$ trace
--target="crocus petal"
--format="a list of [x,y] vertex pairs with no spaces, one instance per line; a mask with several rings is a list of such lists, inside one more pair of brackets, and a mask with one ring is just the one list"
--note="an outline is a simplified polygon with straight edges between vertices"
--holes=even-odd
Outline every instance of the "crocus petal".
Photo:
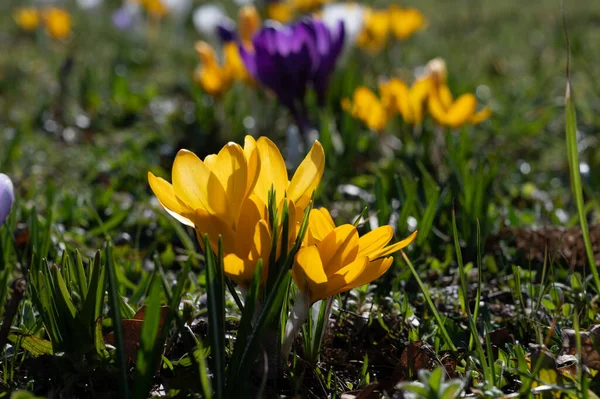
[[206,187],[206,183],[212,173],[208,167],[192,152],[185,150],[180,150],[177,155],[174,161],[172,173],[173,186],[175,194],[185,205],[192,209],[202,209],[209,210],[208,203],[208,197]]
[[294,175],[289,185],[287,192],[289,198],[299,207],[304,208],[308,205],[313,192],[318,186],[321,180],[325,164],[325,157],[323,148],[319,141],[315,141],[310,151],[299,166]]
[[205,233],[208,235],[213,251],[217,252],[218,248],[219,237],[223,238],[222,239],[223,252],[226,254],[235,252],[235,233],[227,223],[222,219],[201,209],[197,209],[192,219],[196,227],[196,231],[199,239],[203,242]]
[[368,256],[373,259],[377,259],[373,255],[381,251],[382,248],[389,243],[393,236],[393,230],[391,226],[387,225],[379,227],[372,231],[364,235],[359,238],[359,256]]
[[476,98],[472,93],[466,93],[457,98],[457,99],[448,110],[447,117],[447,124],[452,127],[457,127],[462,125],[466,123],[471,119],[475,112],[477,103]]
[[449,109],[452,105],[454,100],[451,92],[447,85],[440,85],[437,89],[437,93],[441,102],[444,107],[445,110],[449,110]]
[[15,200],[14,189],[11,179],[7,175],[0,173],[0,225],[4,223],[8,216],[11,210]]
[[344,291],[356,288],[369,283],[379,278],[390,268],[393,263],[393,257],[383,258],[369,262],[360,274],[350,283],[344,287]]
[[435,94],[431,94],[428,99],[428,107],[429,111],[433,117],[438,123],[443,125],[447,124],[446,112],[444,106],[440,100],[439,96]]
[[417,230],[408,237],[398,242],[383,248],[379,251],[372,253],[371,259],[377,259],[381,258],[386,257],[408,246],[413,242],[417,235]]
[[284,160],[277,146],[269,139],[263,136],[257,142],[257,146],[259,153],[261,165],[260,173],[253,192],[266,204],[268,203],[268,194],[271,186],[275,189],[278,203],[283,199],[288,183],[288,175]]
[[258,179],[261,167],[261,163],[259,154],[256,142],[252,136],[247,135],[245,138],[244,147],[244,153],[246,157],[248,176],[247,192],[246,195],[248,195],[254,188]]
[[226,254],[223,260],[224,272],[227,276],[237,284],[242,287],[246,288],[252,280],[255,268],[255,266],[250,266],[248,261],[241,258],[235,254]]
[[490,108],[486,107],[480,111],[473,115],[473,116],[470,121],[471,124],[475,125],[480,123],[486,120],[490,117],[492,112]]
[[319,209],[312,209],[309,217],[308,236],[309,236],[307,245],[314,245],[320,243],[329,233],[335,229],[335,225],[328,211],[324,208]]
[[331,232],[319,243],[318,248],[320,255],[326,273],[329,277],[334,274],[347,264],[354,260],[358,253],[358,233],[355,227],[349,224],[345,224],[336,228]]
[[194,228],[194,223],[188,218],[183,215],[188,215],[193,214],[193,210],[184,205],[176,196],[172,185],[165,180],[156,176],[150,172],[148,172],[148,180],[151,188],[160,203],[167,212],[180,222]]
[[[252,238],[253,240],[253,244],[249,258],[254,261],[259,261],[257,260],[262,259],[265,266],[268,262],[271,249],[272,238],[270,233],[268,224],[265,220],[261,220],[256,224],[254,233]],[[266,274],[267,269],[266,268],[262,271]]]
[[292,270],[292,277],[300,289],[304,292],[308,292],[312,303],[319,299],[325,298],[327,293],[327,285],[328,279],[323,268],[323,264],[321,260],[319,252],[316,247],[304,247],[299,250],[296,256],[295,264]]
[[235,245],[237,254],[241,257],[248,257],[252,248],[253,243],[252,239],[257,223],[262,219],[267,219],[267,212],[266,205],[256,196],[251,196],[245,200],[241,210],[239,219],[237,223]]
[[222,207],[228,211],[227,218],[234,223],[237,221],[247,190],[248,175],[245,155],[242,147],[235,143],[231,142],[223,147],[217,155],[215,164],[210,166],[211,170],[217,177],[227,196],[227,207]]
[[326,297],[332,296],[337,294],[359,286],[364,284],[359,284],[355,281],[364,274],[369,274],[365,273],[369,264],[369,257],[361,256],[341,269],[332,276],[329,277]]

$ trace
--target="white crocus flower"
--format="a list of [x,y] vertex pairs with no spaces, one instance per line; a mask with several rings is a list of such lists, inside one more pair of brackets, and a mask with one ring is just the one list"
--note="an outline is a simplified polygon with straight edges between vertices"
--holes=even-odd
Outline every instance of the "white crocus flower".
[[365,11],[365,7],[356,3],[329,3],[324,6],[321,13],[321,18],[326,25],[331,29],[336,29],[338,21],[342,21],[345,29],[345,41],[344,46],[346,50],[350,47],[354,45],[360,32],[362,31]]
[[214,4],[206,4],[195,9],[192,17],[194,26],[199,33],[207,38],[215,40],[217,39],[217,27],[220,26],[235,25],[234,21],[226,15],[222,8]]

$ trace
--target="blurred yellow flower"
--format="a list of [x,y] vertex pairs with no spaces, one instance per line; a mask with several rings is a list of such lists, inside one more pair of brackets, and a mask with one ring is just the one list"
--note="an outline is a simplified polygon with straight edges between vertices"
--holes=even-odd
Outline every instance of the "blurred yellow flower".
[[391,226],[382,226],[360,237],[357,230],[353,225],[347,224],[335,227],[327,210],[312,210],[309,219],[309,235],[312,245],[308,245],[300,249],[296,257],[292,272],[292,277],[302,292],[308,295],[310,304],[315,302],[374,281],[386,272],[393,263],[393,259],[390,255],[408,246],[416,238],[416,231],[407,238],[391,245],[387,245],[393,237],[393,230]]
[[266,13],[268,18],[277,21],[281,23],[286,23],[292,20],[295,12],[292,6],[286,2],[270,2],[266,8]]
[[317,9],[321,7],[325,4],[330,2],[330,0],[291,0],[292,7],[297,10],[301,12],[309,12]]
[[388,110],[388,114],[400,113],[405,123],[410,124],[419,124],[423,121],[424,115],[424,105],[432,83],[426,79],[417,80],[410,88],[402,81],[396,78],[393,78],[380,85],[381,96],[384,107]]
[[255,33],[259,30],[262,22],[260,17],[256,9],[253,5],[246,5],[241,7],[238,14],[238,26],[239,36],[242,43],[246,48],[252,48],[252,38]]
[[476,96],[471,93],[464,94],[454,99],[450,89],[445,85],[440,85],[431,89],[428,99],[428,107],[429,111],[433,117],[439,124],[453,128],[456,128],[466,124],[477,124],[482,122],[489,118],[491,114],[491,109],[487,107],[476,113],[477,103]]
[[414,8],[402,8],[396,5],[391,5],[388,10],[388,16],[390,20],[390,28],[396,38],[402,40],[406,39],[414,33],[424,28],[426,23],[425,18],[420,11]]
[[242,81],[248,84],[252,84],[254,82],[247,70],[242,60],[239,51],[238,44],[234,42],[230,42],[225,44],[223,49],[224,53],[224,67],[227,72],[231,77],[232,79]]
[[366,9],[364,16],[363,27],[357,39],[357,45],[362,48],[370,52],[374,53],[382,50],[386,45],[390,28],[390,19],[387,10],[382,10]]
[[144,8],[150,16],[157,19],[161,18],[167,14],[168,10],[161,0],[139,0],[139,2]]
[[194,70],[194,81],[201,86],[206,93],[212,96],[219,96],[229,90],[233,82],[233,77],[230,69],[221,66],[214,50],[209,44],[203,41],[198,41],[195,45],[195,49],[200,59],[200,65]]
[[371,129],[378,132],[382,130],[386,126],[389,121],[391,116],[390,114],[382,102],[373,91],[363,86],[357,88],[353,94],[352,100],[345,98],[342,101],[342,107],[346,112],[350,113],[353,117],[361,120]]
[[[268,138],[262,137],[256,141],[250,136],[246,136],[243,148],[235,143],[229,143],[217,154],[208,155],[202,162],[195,154],[186,150],[180,150],[175,159],[172,170],[172,184],[148,172],[149,184],[163,207],[180,222],[195,228],[201,244],[205,234],[208,234],[212,249],[217,250],[219,236],[222,237],[225,273],[240,286],[247,286],[253,275],[258,260],[262,258],[265,265],[264,272],[266,276],[271,245],[272,233],[269,228],[267,207],[269,190],[272,186],[276,191],[277,199],[281,204],[286,194],[290,205],[290,222],[296,223],[297,217],[309,203],[312,193],[319,184],[324,168],[324,153],[321,144],[316,142],[289,182],[285,163],[277,147]],[[291,229],[294,239],[296,229]]]
[[13,18],[17,25],[22,29],[28,32],[31,32],[36,30],[40,23],[40,13],[36,8],[32,7],[24,7],[16,10],[13,14]]
[[62,9],[54,7],[50,7],[43,11],[43,17],[46,31],[53,39],[62,40],[68,37],[71,31],[71,27],[72,23],[70,14],[66,11]]

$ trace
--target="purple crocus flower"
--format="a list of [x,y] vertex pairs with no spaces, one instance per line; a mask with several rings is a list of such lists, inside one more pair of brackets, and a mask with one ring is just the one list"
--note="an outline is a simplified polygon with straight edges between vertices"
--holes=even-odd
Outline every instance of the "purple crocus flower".
[[11,179],[7,175],[0,173],[0,225],[3,224],[11,210],[15,199],[14,194],[14,188]]
[[254,79],[275,92],[281,102],[289,108],[296,115],[298,111],[296,101],[303,103],[307,87],[311,85],[315,90],[320,102],[324,102],[326,89],[337,59],[341,52],[344,41],[344,24],[340,21],[335,30],[331,30],[321,21],[309,17],[291,25],[269,24],[256,33],[252,41],[254,49],[249,50],[240,45],[239,48],[242,59],[248,71]]
[[217,25],[215,29],[216,31],[216,35],[222,43],[227,43],[238,40],[238,37],[235,24],[227,23],[229,22],[225,22]]

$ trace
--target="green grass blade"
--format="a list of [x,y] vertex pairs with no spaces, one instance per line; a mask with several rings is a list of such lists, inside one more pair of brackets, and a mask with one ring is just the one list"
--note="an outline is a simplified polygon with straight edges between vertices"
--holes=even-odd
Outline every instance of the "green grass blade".
[[[479,357],[480,364],[486,381],[486,385],[494,384],[495,375],[490,367],[481,343],[475,322],[468,303],[468,295],[466,275],[462,258],[461,248],[460,247],[456,222],[456,215],[453,207],[452,212],[452,222],[453,236],[457,261],[459,270],[461,285],[461,294],[463,298],[464,308],[467,314],[471,334],[469,344],[469,350],[471,350],[474,344]],[[491,358],[489,361],[492,362]]]
[[438,312],[436,307],[432,300],[427,287],[423,283],[414,267],[404,252],[405,251],[401,251],[402,256],[409,267],[419,286],[431,311],[435,318],[437,323],[443,339],[446,344],[452,351],[456,351],[457,349],[444,326],[444,323]]
[[[171,316],[174,317],[179,331],[182,336],[194,369],[198,371],[198,380],[201,386],[204,398],[208,399],[212,399],[213,393],[210,378],[209,380],[205,359],[203,355],[204,351],[201,341],[197,340],[193,334],[189,330],[186,326],[185,322],[180,315],[178,310],[181,296],[184,286],[188,279],[187,277],[191,269],[191,261],[186,262],[182,273],[184,277],[179,279],[173,295],[166,276],[159,260],[157,263],[163,286],[163,290],[167,298],[167,302],[171,304]],[[200,354],[197,358],[196,352]],[[159,259],[157,256],[155,259]]]
[[[209,335],[211,346],[213,381],[214,394],[217,399],[223,398],[225,385],[225,342],[224,337],[225,325],[224,288],[223,268],[221,267],[220,260],[216,258],[211,249],[209,238],[207,234],[204,236],[205,254],[205,265],[207,289],[208,311]],[[219,239],[219,247],[221,247],[221,242]]]
[[589,231],[585,210],[579,165],[579,156],[577,144],[577,126],[575,109],[571,91],[570,81],[567,78],[565,100],[566,136],[568,156],[572,190],[574,196],[584,241],[585,249],[590,269],[592,274],[596,292],[600,295],[600,278],[595,261]]
[[237,379],[241,358],[247,344],[250,338],[253,326],[252,323],[257,306],[259,302],[260,288],[262,277],[262,258],[258,263],[254,273],[253,279],[247,293],[234,347],[233,354],[229,363],[229,368],[227,378],[226,397],[231,397],[233,390],[239,382]]
[[112,243],[108,242],[105,250],[107,266],[108,290],[110,314],[113,322],[115,339],[117,366],[119,370],[119,387],[120,397],[125,399],[129,398],[129,391],[127,375],[127,362],[124,345],[124,335],[120,310],[120,303],[121,299],[118,293],[118,284],[113,255],[113,250]]
[[164,341],[166,337],[159,329],[161,316],[161,288],[159,279],[155,277],[152,281],[147,299],[144,320],[141,331],[140,346],[137,354],[136,363],[136,375],[133,399],[146,399],[148,396],[153,384],[153,378],[158,368],[158,364],[164,347]]

